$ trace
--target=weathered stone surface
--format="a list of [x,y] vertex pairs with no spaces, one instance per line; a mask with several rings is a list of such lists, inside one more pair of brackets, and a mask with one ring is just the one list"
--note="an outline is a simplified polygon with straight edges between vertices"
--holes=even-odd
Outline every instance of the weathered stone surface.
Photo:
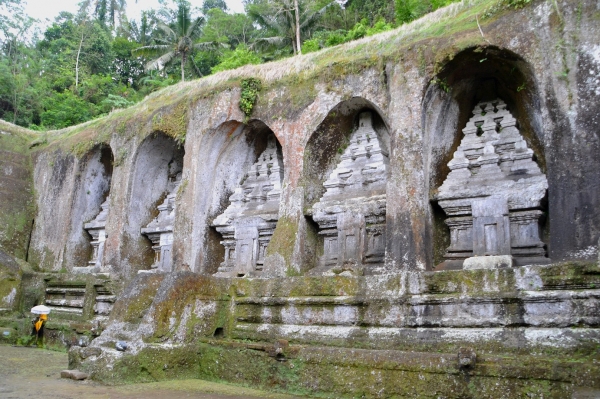
[[89,375],[78,370],[64,370],[62,371],[61,372],[61,378],[64,378],[76,380],[83,380],[88,379]]
[[[597,70],[600,66],[597,2],[532,2],[507,9],[505,2],[456,3],[421,21],[342,47],[204,78],[158,92],[130,110],[121,111],[88,125],[50,134],[50,146],[36,147],[34,180],[38,211],[28,259],[35,266],[52,274],[23,278],[27,304],[43,299],[45,289],[65,310],[60,317],[85,320],[104,318],[90,347],[98,351],[84,359],[73,351],[77,366],[100,379],[151,379],[207,376],[333,396],[474,397],[570,396],[575,385],[598,386],[597,354],[600,274],[597,263],[600,214]],[[84,295],[66,284],[72,267],[87,263],[91,246],[81,223],[93,219],[105,198],[97,194],[111,185],[103,264],[112,279],[127,285],[123,291],[86,282]],[[153,267],[151,242],[139,232],[157,217],[166,195],[173,164],[182,177],[173,205],[171,273],[136,274]],[[375,168],[368,168],[367,148],[352,142],[356,157],[344,146],[364,112],[371,114],[382,157]],[[239,79],[250,76],[263,80],[263,89],[250,119],[241,114]],[[72,148],[88,148],[93,139],[116,148],[110,184],[101,168],[102,150],[83,157]],[[512,256],[519,267],[431,272],[447,252],[457,268],[484,260],[496,267]],[[260,168],[243,179],[267,148],[269,137],[276,138],[278,178]],[[461,369],[456,356],[462,346],[477,352],[475,365]],[[368,234],[378,229],[385,244],[370,252]],[[118,341],[128,342],[125,353],[114,349]],[[357,170],[375,172],[373,183]],[[549,266],[527,265],[551,260],[559,262]],[[281,186],[269,197],[269,184]],[[334,249],[333,238],[345,242]],[[261,249],[266,251],[260,272]]]
[[0,227],[0,249],[8,254],[22,259],[26,257],[32,228],[32,222],[35,217],[35,208],[33,177],[33,166],[31,156],[28,152],[28,142],[34,139],[34,135],[26,130],[2,121],[0,125]]
[[492,269],[510,267],[514,267],[514,261],[512,255],[490,255],[486,256],[476,256],[465,259],[463,265],[463,269],[467,270],[484,269]]

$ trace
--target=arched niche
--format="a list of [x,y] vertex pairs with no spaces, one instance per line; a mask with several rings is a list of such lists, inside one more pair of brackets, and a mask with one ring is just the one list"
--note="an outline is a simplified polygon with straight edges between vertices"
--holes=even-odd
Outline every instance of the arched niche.
[[[462,261],[447,263],[448,248],[454,245],[452,234],[463,234],[456,231],[451,232],[447,224],[448,214],[441,208],[437,197],[441,186],[447,180],[451,170],[448,165],[456,156],[456,152],[465,137],[464,129],[468,127],[468,123],[481,123],[474,120],[481,117],[491,118],[493,113],[498,112],[511,116],[515,120],[514,127],[524,141],[518,145],[524,145],[528,151],[532,151],[531,157],[542,174],[547,170],[543,145],[544,135],[542,128],[537,83],[530,65],[518,55],[510,51],[491,46],[483,48],[470,48],[459,53],[441,69],[440,73],[432,79],[426,89],[422,105],[422,124],[424,132],[425,156],[425,167],[430,198],[431,223],[430,236],[432,250],[429,267],[439,265],[438,269],[462,267]],[[540,239],[546,235],[546,218],[540,216]],[[535,209],[546,210],[546,200],[544,197]],[[503,150],[495,145],[487,149],[495,153]],[[475,136],[480,136],[482,132],[481,127],[474,126],[478,130]],[[500,132],[503,127],[498,125],[496,131]],[[472,253],[465,249],[465,257]],[[501,110],[493,104],[500,104]]]
[[[127,225],[124,239],[126,243],[122,250],[122,259],[126,260],[131,272],[139,270],[149,270],[157,263],[157,248],[160,255],[160,242],[155,242],[148,232],[143,232],[161,213],[159,208],[170,195],[176,195],[177,185],[181,180],[181,175],[183,167],[184,148],[172,138],[161,132],[154,132],[147,137],[139,147],[136,153],[130,187],[129,202],[127,209]],[[171,256],[170,250],[168,254],[162,253],[162,256]],[[172,244],[172,234],[171,241],[165,245]]]
[[303,184],[305,188],[305,208],[310,207],[320,199],[326,190],[323,184],[340,161],[344,150],[348,145],[351,134],[358,128],[359,116],[361,112],[372,112],[372,124],[384,148],[389,152],[390,144],[389,131],[387,124],[381,116],[382,112],[373,103],[363,98],[355,97],[345,101],[341,102],[332,109],[311,135],[306,145],[303,167]]
[[195,270],[204,274],[215,274],[226,277],[261,276],[265,251],[278,219],[281,185],[283,174],[283,159],[281,146],[272,130],[261,120],[251,120],[245,124],[235,121],[227,121],[203,137],[200,155],[202,162],[196,180],[197,187],[203,187],[197,193],[195,210],[195,226],[201,226],[195,246],[197,266]]
[[376,106],[367,100],[357,97],[340,103],[333,108],[311,136],[306,146],[303,175],[303,184],[305,188],[305,198],[304,211],[307,222],[307,247],[312,249],[307,252],[305,261],[311,269],[309,273],[317,275],[344,274],[362,275],[380,273],[384,267],[385,244],[386,186],[389,170],[389,156],[390,140],[387,126]]
[[[66,262],[75,271],[99,267],[102,259],[102,252],[105,235],[104,224],[100,222],[95,230],[91,232],[85,226],[94,221],[103,210],[104,206],[108,204],[113,168],[114,156],[111,148],[107,145],[98,145],[88,152],[81,160],[78,174],[79,178],[77,183],[71,216],[70,236],[66,248]],[[96,233],[101,231],[100,236]]]

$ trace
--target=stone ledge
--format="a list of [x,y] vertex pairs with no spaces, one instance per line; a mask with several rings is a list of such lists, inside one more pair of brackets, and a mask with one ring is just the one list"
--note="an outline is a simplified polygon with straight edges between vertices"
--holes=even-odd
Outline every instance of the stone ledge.
[[470,257],[465,260],[463,264],[463,269],[467,270],[484,269],[494,269],[509,268],[513,267],[515,263],[513,257],[509,255],[502,255],[498,256],[478,256]]

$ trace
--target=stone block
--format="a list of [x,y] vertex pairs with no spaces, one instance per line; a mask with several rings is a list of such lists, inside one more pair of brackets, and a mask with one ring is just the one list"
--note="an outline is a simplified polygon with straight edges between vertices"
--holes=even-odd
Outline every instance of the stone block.
[[61,378],[64,378],[76,380],[83,380],[88,379],[89,375],[85,373],[78,370],[65,370],[61,371]]
[[463,265],[463,269],[467,270],[484,269],[494,269],[505,268],[514,266],[514,260],[512,256],[508,255],[500,255],[498,256],[476,256],[465,259]]
[[476,353],[473,348],[469,348],[461,347],[458,352],[458,362],[459,368],[463,368],[470,367],[474,366],[476,362]]

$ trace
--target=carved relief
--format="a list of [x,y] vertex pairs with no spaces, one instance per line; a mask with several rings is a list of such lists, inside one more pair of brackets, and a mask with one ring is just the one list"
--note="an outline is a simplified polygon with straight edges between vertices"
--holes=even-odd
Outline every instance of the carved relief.
[[533,159],[533,151],[528,148],[517,127],[517,122],[507,109],[503,100],[478,103],[469,122],[463,130],[464,137],[448,165],[451,171],[438,191],[436,199],[449,217],[446,222],[450,230],[451,243],[444,256],[455,267],[461,265],[463,260],[475,256],[513,256],[517,264],[546,263],[544,243],[540,239],[541,200],[545,197],[548,186],[547,179]]
[[158,216],[149,223],[146,227],[141,229],[141,233],[147,236],[152,242],[152,248],[155,253],[155,257],[154,262],[151,267],[152,270],[160,272],[168,272],[172,271],[172,255],[173,233],[173,226],[176,211],[175,202],[177,191],[181,183],[182,175],[180,171],[175,177],[170,179],[167,189],[167,194],[165,200],[157,207],[159,212]]
[[224,237],[221,243],[225,248],[225,257],[216,274],[220,276],[233,276],[240,277],[250,275],[259,275],[263,270],[264,259],[267,246],[274,232],[279,215],[279,205],[281,193],[281,184],[283,177],[283,167],[282,156],[276,145],[275,138],[271,137],[264,152],[259,156],[257,162],[250,167],[242,182],[234,191],[230,198],[230,206],[213,221],[212,225]]
[[372,116],[370,112],[364,112],[359,115],[359,127],[351,136],[349,146],[345,149],[340,162],[324,184],[326,190],[323,196],[312,208],[313,219],[319,226],[319,234],[323,236],[324,252],[317,268],[312,271],[313,274],[326,274],[337,273],[356,274],[371,273],[384,264],[385,242],[386,189],[388,161],[388,153],[382,146],[377,134],[372,125]]

